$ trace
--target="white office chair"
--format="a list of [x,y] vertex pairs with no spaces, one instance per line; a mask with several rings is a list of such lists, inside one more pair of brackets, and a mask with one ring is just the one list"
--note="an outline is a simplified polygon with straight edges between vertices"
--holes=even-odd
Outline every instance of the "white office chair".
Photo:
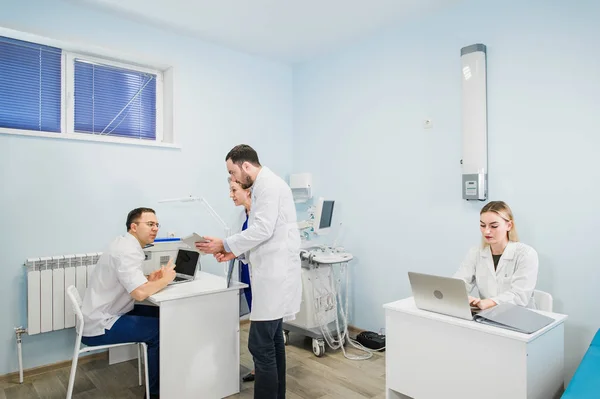
[[81,347],[84,321],[81,309],[82,300],[76,287],[71,285],[67,289],[67,294],[71,302],[76,318],[76,327],[77,335],[71,369],[66,399],[71,399],[73,390],[77,366],[79,355],[82,353],[114,347],[136,344],[138,348],[138,358],[139,384],[141,387],[142,383],[141,355],[143,355],[144,362],[146,398],[150,397],[148,376],[147,345],[142,342],[135,342],[93,346],[87,346]]
[[533,293],[534,300],[537,306],[537,309],[542,311],[551,312],[553,311],[553,299],[552,295],[546,292],[538,290],[534,290],[534,295]]

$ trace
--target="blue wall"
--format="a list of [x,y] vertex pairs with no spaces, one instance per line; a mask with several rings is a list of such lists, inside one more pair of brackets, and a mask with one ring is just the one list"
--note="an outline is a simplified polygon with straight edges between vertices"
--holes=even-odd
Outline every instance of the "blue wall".
[[[600,5],[592,1],[511,0],[501,2],[472,0],[429,17],[387,31],[333,54],[294,69],[294,171],[314,173],[314,194],[338,200],[335,217],[344,224],[344,245],[357,256],[353,264],[352,324],[377,332],[385,323],[382,304],[411,295],[406,272],[410,270],[448,275],[455,272],[470,246],[479,244],[478,215],[482,203],[468,203],[461,199],[461,81],[460,48],[477,42],[488,45],[489,191],[491,200],[506,200],[513,209],[522,241],[538,249],[540,260],[539,289],[551,292],[555,300],[555,311],[570,315],[566,325],[566,368],[568,381],[600,323],[600,277],[598,251],[600,217],[595,207],[600,203],[597,120],[600,103],[600,53],[598,49]],[[425,118],[432,118],[434,128],[425,130],[422,125]]]
[[[0,302],[2,306],[0,321],[0,375],[17,370],[17,356],[13,327],[26,324],[26,283],[23,265],[25,258],[101,251],[117,234],[124,234],[126,212],[138,206],[150,206],[157,210],[163,236],[169,231],[187,235],[193,229],[202,234],[223,235],[223,231],[202,207],[157,204],[160,199],[202,194],[225,220],[231,220],[237,211],[229,200],[224,157],[231,147],[242,142],[254,145],[264,163],[283,176],[291,172],[292,116],[292,68],[137,24],[111,15],[80,8],[73,2],[27,0],[23,1],[3,1],[0,13],[0,26],[85,46],[98,46],[115,51],[159,60],[175,68],[174,122],[177,141],[183,146],[180,150],[0,135],[0,171],[2,183],[0,245],[3,254],[0,284]],[[28,368],[70,359],[75,335],[70,330],[24,337],[24,367]],[[208,256],[202,268],[220,273],[222,269]]]
[[[175,131],[183,148],[179,150],[140,148],[122,145],[63,141],[0,135],[0,171],[2,179],[0,246],[4,255],[0,299],[5,306],[0,319],[0,375],[17,369],[13,326],[26,325],[25,278],[21,264],[27,257],[98,251],[123,230],[125,213],[139,204],[156,207],[165,233],[171,230],[184,234],[193,228],[202,234],[220,234],[220,228],[200,207],[158,205],[157,200],[184,195],[203,195],[227,221],[236,214],[227,197],[223,154],[240,141],[255,145],[264,163],[280,174],[312,171],[316,195],[336,199],[336,221],[345,223],[341,242],[353,252],[352,324],[372,331],[384,327],[382,304],[411,295],[405,272],[413,270],[449,275],[455,271],[469,247],[479,242],[478,213],[482,204],[462,201],[460,189],[460,47],[478,42],[488,45],[488,82],[490,199],[504,199],[513,207],[522,241],[536,247],[540,256],[539,288],[553,293],[556,311],[568,314],[566,352],[568,380],[600,323],[600,273],[597,269],[598,214],[600,170],[595,155],[600,142],[594,122],[600,103],[600,54],[597,49],[599,5],[591,1],[473,1],[383,32],[334,54],[293,69],[77,6],[72,2],[27,0],[3,4],[0,25],[56,39],[157,58],[176,67],[175,106]],[[73,341],[72,330],[24,338],[25,368],[69,359]],[[422,120],[432,118],[434,129],[422,129]],[[208,259],[205,269],[217,271],[219,267]],[[336,229],[327,239],[334,240]]]

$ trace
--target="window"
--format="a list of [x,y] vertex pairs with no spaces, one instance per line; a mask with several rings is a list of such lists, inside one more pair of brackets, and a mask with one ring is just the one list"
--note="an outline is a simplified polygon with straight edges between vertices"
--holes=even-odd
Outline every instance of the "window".
[[0,28],[0,133],[6,133],[100,141],[113,141],[153,145],[158,143],[173,147],[173,136],[169,128],[164,133],[163,114],[167,110],[166,118],[171,123],[171,90],[167,90],[168,104],[163,101],[163,71],[171,84],[172,76],[171,69],[164,71],[73,52],[67,46],[48,46],[56,42],[41,38],[39,42],[19,40],[24,37],[28,39],[33,36],[22,34],[12,38],[2,36],[7,30]]
[[74,131],[80,133],[120,136],[156,140],[156,75],[103,65],[99,65],[76,59],[74,63]]
[[5,128],[59,133],[61,130],[61,71],[62,53],[61,49],[3,37],[0,36],[0,127]]

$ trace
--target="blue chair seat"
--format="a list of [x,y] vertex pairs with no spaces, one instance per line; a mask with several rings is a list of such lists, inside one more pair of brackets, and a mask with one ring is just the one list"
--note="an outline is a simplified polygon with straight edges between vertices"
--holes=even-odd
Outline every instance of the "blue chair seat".
[[596,399],[600,398],[600,329],[596,334],[568,386],[561,399]]

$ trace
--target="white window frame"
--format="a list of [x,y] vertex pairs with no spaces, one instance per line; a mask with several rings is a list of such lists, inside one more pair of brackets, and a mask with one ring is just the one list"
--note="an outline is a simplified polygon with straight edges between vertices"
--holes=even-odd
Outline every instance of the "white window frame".
[[[168,131],[165,131],[164,115],[166,111],[172,117],[172,94],[165,97],[165,74],[169,75],[168,83],[172,86],[172,68],[166,67],[154,67],[144,63],[136,63],[102,51],[98,54],[89,55],[87,49],[76,47],[67,43],[0,27],[0,36],[3,36],[59,48],[62,50],[61,76],[62,80],[61,91],[61,132],[48,132],[0,127],[0,134],[5,134],[34,137],[116,143],[156,147],[180,148],[180,146],[174,143],[174,136],[172,130],[172,122],[167,127]],[[74,59],[80,59],[94,64],[110,66],[152,74],[156,76],[156,135],[154,140],[121,137],[79,132],[74,131]],[[172,87],[168,87],[170,93],[172,93]]]
[[110,138],[120,138],[126,140],[163,142],[163,72],[158,70],[141,67],[87,55],[63,51],[64,58],[63,65],[66,70],[67,79],[66,81],[66,120],[67,124],[65,132],[70,135],[76,135],[95,136],[101,138],[110,136],[75,131],[74,126],[74,115],[75,111],[74,94],[75,75],[74,68],[74,61],[79,60],[90,63],[95,65],[116,67],[127,70],[152,74],[156,76],[156,125],[155,140],[145,140],[132,138],[114,137]]

